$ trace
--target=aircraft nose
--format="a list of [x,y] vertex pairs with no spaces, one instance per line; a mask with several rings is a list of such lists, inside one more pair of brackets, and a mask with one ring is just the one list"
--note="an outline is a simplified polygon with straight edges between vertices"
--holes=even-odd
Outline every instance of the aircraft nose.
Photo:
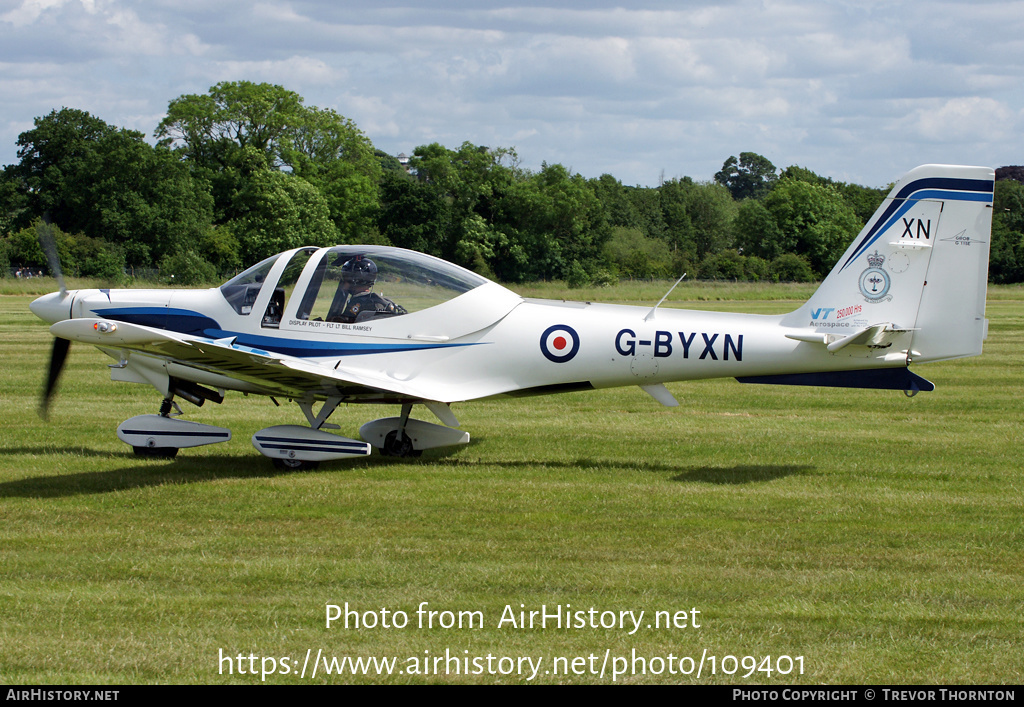
[[62,294],[60,291],[41,296],[29,304],[30,310],[38,317],[48,323],[52,324],[71,317],[71,304],[74,293],[70,292]]

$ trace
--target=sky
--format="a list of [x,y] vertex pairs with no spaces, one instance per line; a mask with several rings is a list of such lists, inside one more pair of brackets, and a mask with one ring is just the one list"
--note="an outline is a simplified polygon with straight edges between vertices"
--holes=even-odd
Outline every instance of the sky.
[[759,153],[781,168],[795,164],[836,180],[883,187],[916,165],[932,162],[999,166],[1024,163],[1024,2],[979,0],[645,0],[615,1],[373,0],[0,0],[0,165],[18,162],[16,140],[37,118],[64,107],[86,110],[108,123],[152,135],[172,99],[185,94],[204,94],[217,82],[245,80],[278,84],[303,96],[307,105],[333,109],[354,121],[378,149],[396,155],[436,141],[452,149],[464,143],[516,149],[522,167],[536,171],[544,163],[560,163],[589,179],[608,173],[627,185],[655,186],[662,180],[686,176],[710,181],[728,157],[746,151]]

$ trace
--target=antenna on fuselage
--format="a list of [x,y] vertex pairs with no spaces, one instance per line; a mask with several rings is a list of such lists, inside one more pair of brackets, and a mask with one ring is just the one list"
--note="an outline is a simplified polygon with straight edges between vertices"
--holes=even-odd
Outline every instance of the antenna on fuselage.
[[654,318],[657,309],[668,297],[680,282],[687,276],[685,272],[672,286],[668,291],[648,313],[644,318],[644,321],[648,321]]

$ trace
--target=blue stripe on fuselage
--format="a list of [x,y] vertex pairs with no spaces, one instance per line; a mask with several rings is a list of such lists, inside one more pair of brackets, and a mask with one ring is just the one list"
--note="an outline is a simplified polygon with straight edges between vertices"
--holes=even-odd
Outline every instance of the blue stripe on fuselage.
[[254,353],[266,355],[269,351],[299,358],[317,358],[417,351],[433,349],[477,345],[472,343],[460,344],[436,343],[408,344],[402,343],[357,343],[338,341],[314,341],[249,334],[221,329],[220,324],[211,318],[190,310],[162,307],[145,306],[96,309],[92,310],[98,317],[174,332],[205,337],[211,340],[234,338],[233,347],[250,349]]
[[220,325],[216,320],[191,310],[154,306],[144,306],[140,307],[112,307],[92,310],[97,316],[107,319],[141,325],[180,333],[196,335],[203,335],[203,331],[207,329],[219,329]]
[[236,345],[266,350],[299,358],[317,358],[418,351],[440,348],[458,347],[478,345],[473,343],[459,344],[436,343],[416,344],[390,343],[383,344],[373,343],[359,343],[324,341],[313,341],[264,336],[210,329],[203,332],[203,336],[213,339],[220,339],[234,336]]

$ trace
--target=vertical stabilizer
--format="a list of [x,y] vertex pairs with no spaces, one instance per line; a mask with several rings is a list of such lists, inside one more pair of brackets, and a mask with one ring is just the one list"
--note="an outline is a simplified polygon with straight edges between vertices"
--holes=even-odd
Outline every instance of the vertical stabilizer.
[[979,355],[986,332],[985,306],[994,181],[994,170],[984,167],[925,165],[908,172],[896,185],[809,301],[783,319],[785,324],[842,336],[874,326],[913,331],[908,361],[920,362]]

